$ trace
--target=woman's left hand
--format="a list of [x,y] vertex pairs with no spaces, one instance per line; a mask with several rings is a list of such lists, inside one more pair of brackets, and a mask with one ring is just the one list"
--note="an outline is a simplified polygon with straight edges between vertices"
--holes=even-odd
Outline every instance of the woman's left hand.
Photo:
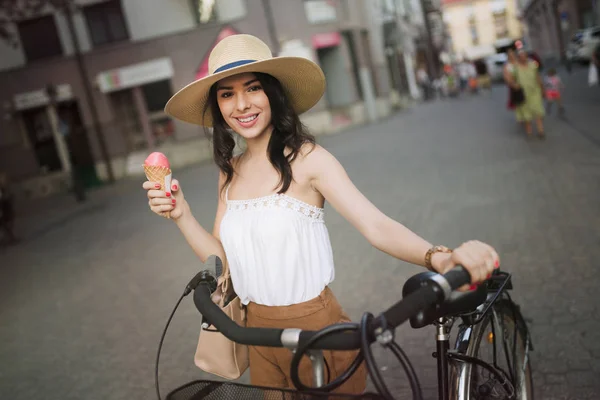
[[[458,265],[462,265],[469,273],[471,277],[471,284],[476,285],[491,277],[493,270],[500,267],[500,261],[497,252],[490,245],[475,240],[464,243],[450,253],[435,253],[434,256],[439,256],[437,261],[432,256],[432,265],[436,271],[442,274],[450,270]],[[465,290],[467,286],[460,289]]]

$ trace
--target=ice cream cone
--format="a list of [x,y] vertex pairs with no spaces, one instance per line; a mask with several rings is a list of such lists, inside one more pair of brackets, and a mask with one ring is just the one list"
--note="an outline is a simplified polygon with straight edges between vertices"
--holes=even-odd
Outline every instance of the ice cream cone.
[[[146,176],[149,181],[158,183],[162,186],[159,189],[171,194],[171,181],[172,173],[170,168],[162,166],[154,165],[144,165],[144,169]],[[166,218],[170,218],[170,211],[159,213]]]

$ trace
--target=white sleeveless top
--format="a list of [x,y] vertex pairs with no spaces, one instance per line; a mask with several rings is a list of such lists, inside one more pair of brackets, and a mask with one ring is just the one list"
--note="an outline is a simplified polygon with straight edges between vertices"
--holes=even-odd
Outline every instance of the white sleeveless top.
[[228,200],[228,187],[226,193],[227,209],[220,226],[220,236],[230,268],[232,282],[236,292],[243,304],[254,303],[271,306],[282,306],[300,303],[317,297],[321,292],[334,278],[334,261],[328,231],[324,222],[324,210],[284,194],[276,194],[248,200]]

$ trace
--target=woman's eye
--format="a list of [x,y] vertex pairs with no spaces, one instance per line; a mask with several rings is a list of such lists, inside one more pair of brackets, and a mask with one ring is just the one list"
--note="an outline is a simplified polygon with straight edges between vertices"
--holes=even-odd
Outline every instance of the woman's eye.
[[221,94],[221,98],[226,98],[231,97],[232,94],[228,92],[223,93]]
[[249,91],[255,91],[260,90],[263,88],[259,85],[255,85],[257,86],[253,86],[249,88]]

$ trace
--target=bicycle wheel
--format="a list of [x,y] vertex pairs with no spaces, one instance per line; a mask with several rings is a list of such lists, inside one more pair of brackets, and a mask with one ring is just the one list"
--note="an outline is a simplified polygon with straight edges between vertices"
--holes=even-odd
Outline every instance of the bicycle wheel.
[[[491,365],[512,383],[516,400],[532,400],[534,395],[533,390],[532,370],[530,365],[529,352],[531,348],[530,340],[527,328],[518,308],[513,302],[507,299],[503,299],[496,302],[483,321],[470,329],[468,345],[465,355],[479,359]],[[465,362],[461,364],[456,388],[459,394],[458,399],[475,400],[508,399],[511,393],[501,384],[501,380],[490,371],[479,365]]]

